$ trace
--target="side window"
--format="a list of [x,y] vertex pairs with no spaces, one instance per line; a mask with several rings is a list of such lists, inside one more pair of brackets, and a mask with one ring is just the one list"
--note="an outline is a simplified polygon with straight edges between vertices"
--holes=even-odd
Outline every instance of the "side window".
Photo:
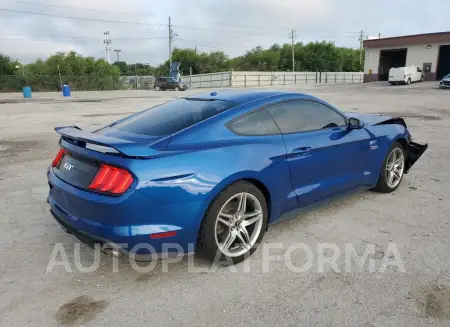
[[245,116],[233,122],[229,126],[229,128],[236,133],[242,135],[267,135],[280,134],[280,132],[272,118],[268,112],[264,109],[252,113]]
[[417,72],[421,72],[421,71],[419,67],[417,67]]
[[290,101],[282,103],[269,107],[268,110],[272,116],[282,133],[292,133],[310,131],[345,126],[346,122],[342,116],[330,108],[313,101],[302,100],[298,101]]

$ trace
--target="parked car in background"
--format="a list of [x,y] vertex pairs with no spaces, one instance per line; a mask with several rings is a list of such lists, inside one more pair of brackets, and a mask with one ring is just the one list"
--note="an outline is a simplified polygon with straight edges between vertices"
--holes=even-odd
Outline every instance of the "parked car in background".
[[55,128],[61,136],[59,144],[61,148],[47,172],[50,189],[48,201],[53,215],[63,228],[87,244],[102,243],[117,244],[119,252],[137,254],[143,261],[148,254],[147,248],[138,247],[145,242],[159,254],[166,255],[165,243],[178,244],[185,252],[200,251],[210,260],[218,259],[237,263],[253,253],[261,242],[268,225],[290,218],[345,195],[368,189],[384,193],[395,192],[407,172],[427,149],[427,145],[413,142],[404,119],[374,114],[343,113],[323,100],[304,94],[274,90],[245,92],[226,90],[180,98],[119,120],[93,132],[83,131],[75,126]]
[[187,90],[187,85],[171,77],[159,77],[155,79],[154,89],[157,90],[163,90],[161,91],[168,90],[183,91]]
[[448,74],[440,81],[439,88],[443,89],[446,88],[450,88],[450,74]]
[[391,85],[398,84],[405,84],[409,85],[413,82],[424,82],[425,77],[421,69],[417,66],[413,66],[393,68],[390,69],[389,74],[389,78],[388,80]]

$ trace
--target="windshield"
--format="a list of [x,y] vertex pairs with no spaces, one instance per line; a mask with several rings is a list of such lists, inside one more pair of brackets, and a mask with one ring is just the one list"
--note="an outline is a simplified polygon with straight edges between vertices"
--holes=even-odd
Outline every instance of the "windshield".
[[235,106],[234,102],[219,100],[207,101],[199,99],[178,99],[146,110],[116,124],[111,126],[118,130],[126,132],[151,136],[165,135],[172,134],[185,128],[193,125],[197,123]]
[[448,74],[443,78],[450,78],[450,74]]

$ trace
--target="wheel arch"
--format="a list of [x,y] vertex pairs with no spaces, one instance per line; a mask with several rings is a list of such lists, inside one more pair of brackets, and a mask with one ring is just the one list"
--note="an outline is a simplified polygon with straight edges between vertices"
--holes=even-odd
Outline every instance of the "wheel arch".
[[208,213],[209,209],[216,198],[227,188],[235,183],[240,181],[244,181],[252,184],[258,188],[263,194],[265,198],[267,206],[268,214],[268,222],[270,219],[271,209],[271,205],[272,197],[268,187],[259,177],[258,179],[256,172],[245,172],[247,173],[233,175],[223,180],[215,186],[215,188],[209,193],[211,194],[205,202],[205,206],[203,211],[203,215],[197,230],[197,242],[196,247],[198,247],[200,243],[200,231],[206,216]]
[[217,196],[219,196],[226,188],[239,181],[245,181],[254,185],[262,192],[265,198],[268,210],[269,216],[270,218],[272,196],[270,191],[267,185],[258,176],[256,172],[249,172],[251,171],[232,175],[224,179],[214,187],[214,188],[210,193],[210,195],[205,202],[206,203],[205,208],[203,215],[203,220],[211,204]]
[[407,137],[401,136],[398,137],[398,138],[393,141],[396,142],[400,143],[405,151],[407,152],[408,148],[408,142],[406,138]]

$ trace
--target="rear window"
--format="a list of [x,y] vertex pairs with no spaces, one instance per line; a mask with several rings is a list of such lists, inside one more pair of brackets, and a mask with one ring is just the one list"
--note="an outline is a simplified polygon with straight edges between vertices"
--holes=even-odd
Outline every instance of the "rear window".
[[219,100],[207,101],[199,99],[179,99],[148,109],[112,126],[114,128],[126,132],[151,136],[172,134],[206,119],[235,106],[234,102]]

